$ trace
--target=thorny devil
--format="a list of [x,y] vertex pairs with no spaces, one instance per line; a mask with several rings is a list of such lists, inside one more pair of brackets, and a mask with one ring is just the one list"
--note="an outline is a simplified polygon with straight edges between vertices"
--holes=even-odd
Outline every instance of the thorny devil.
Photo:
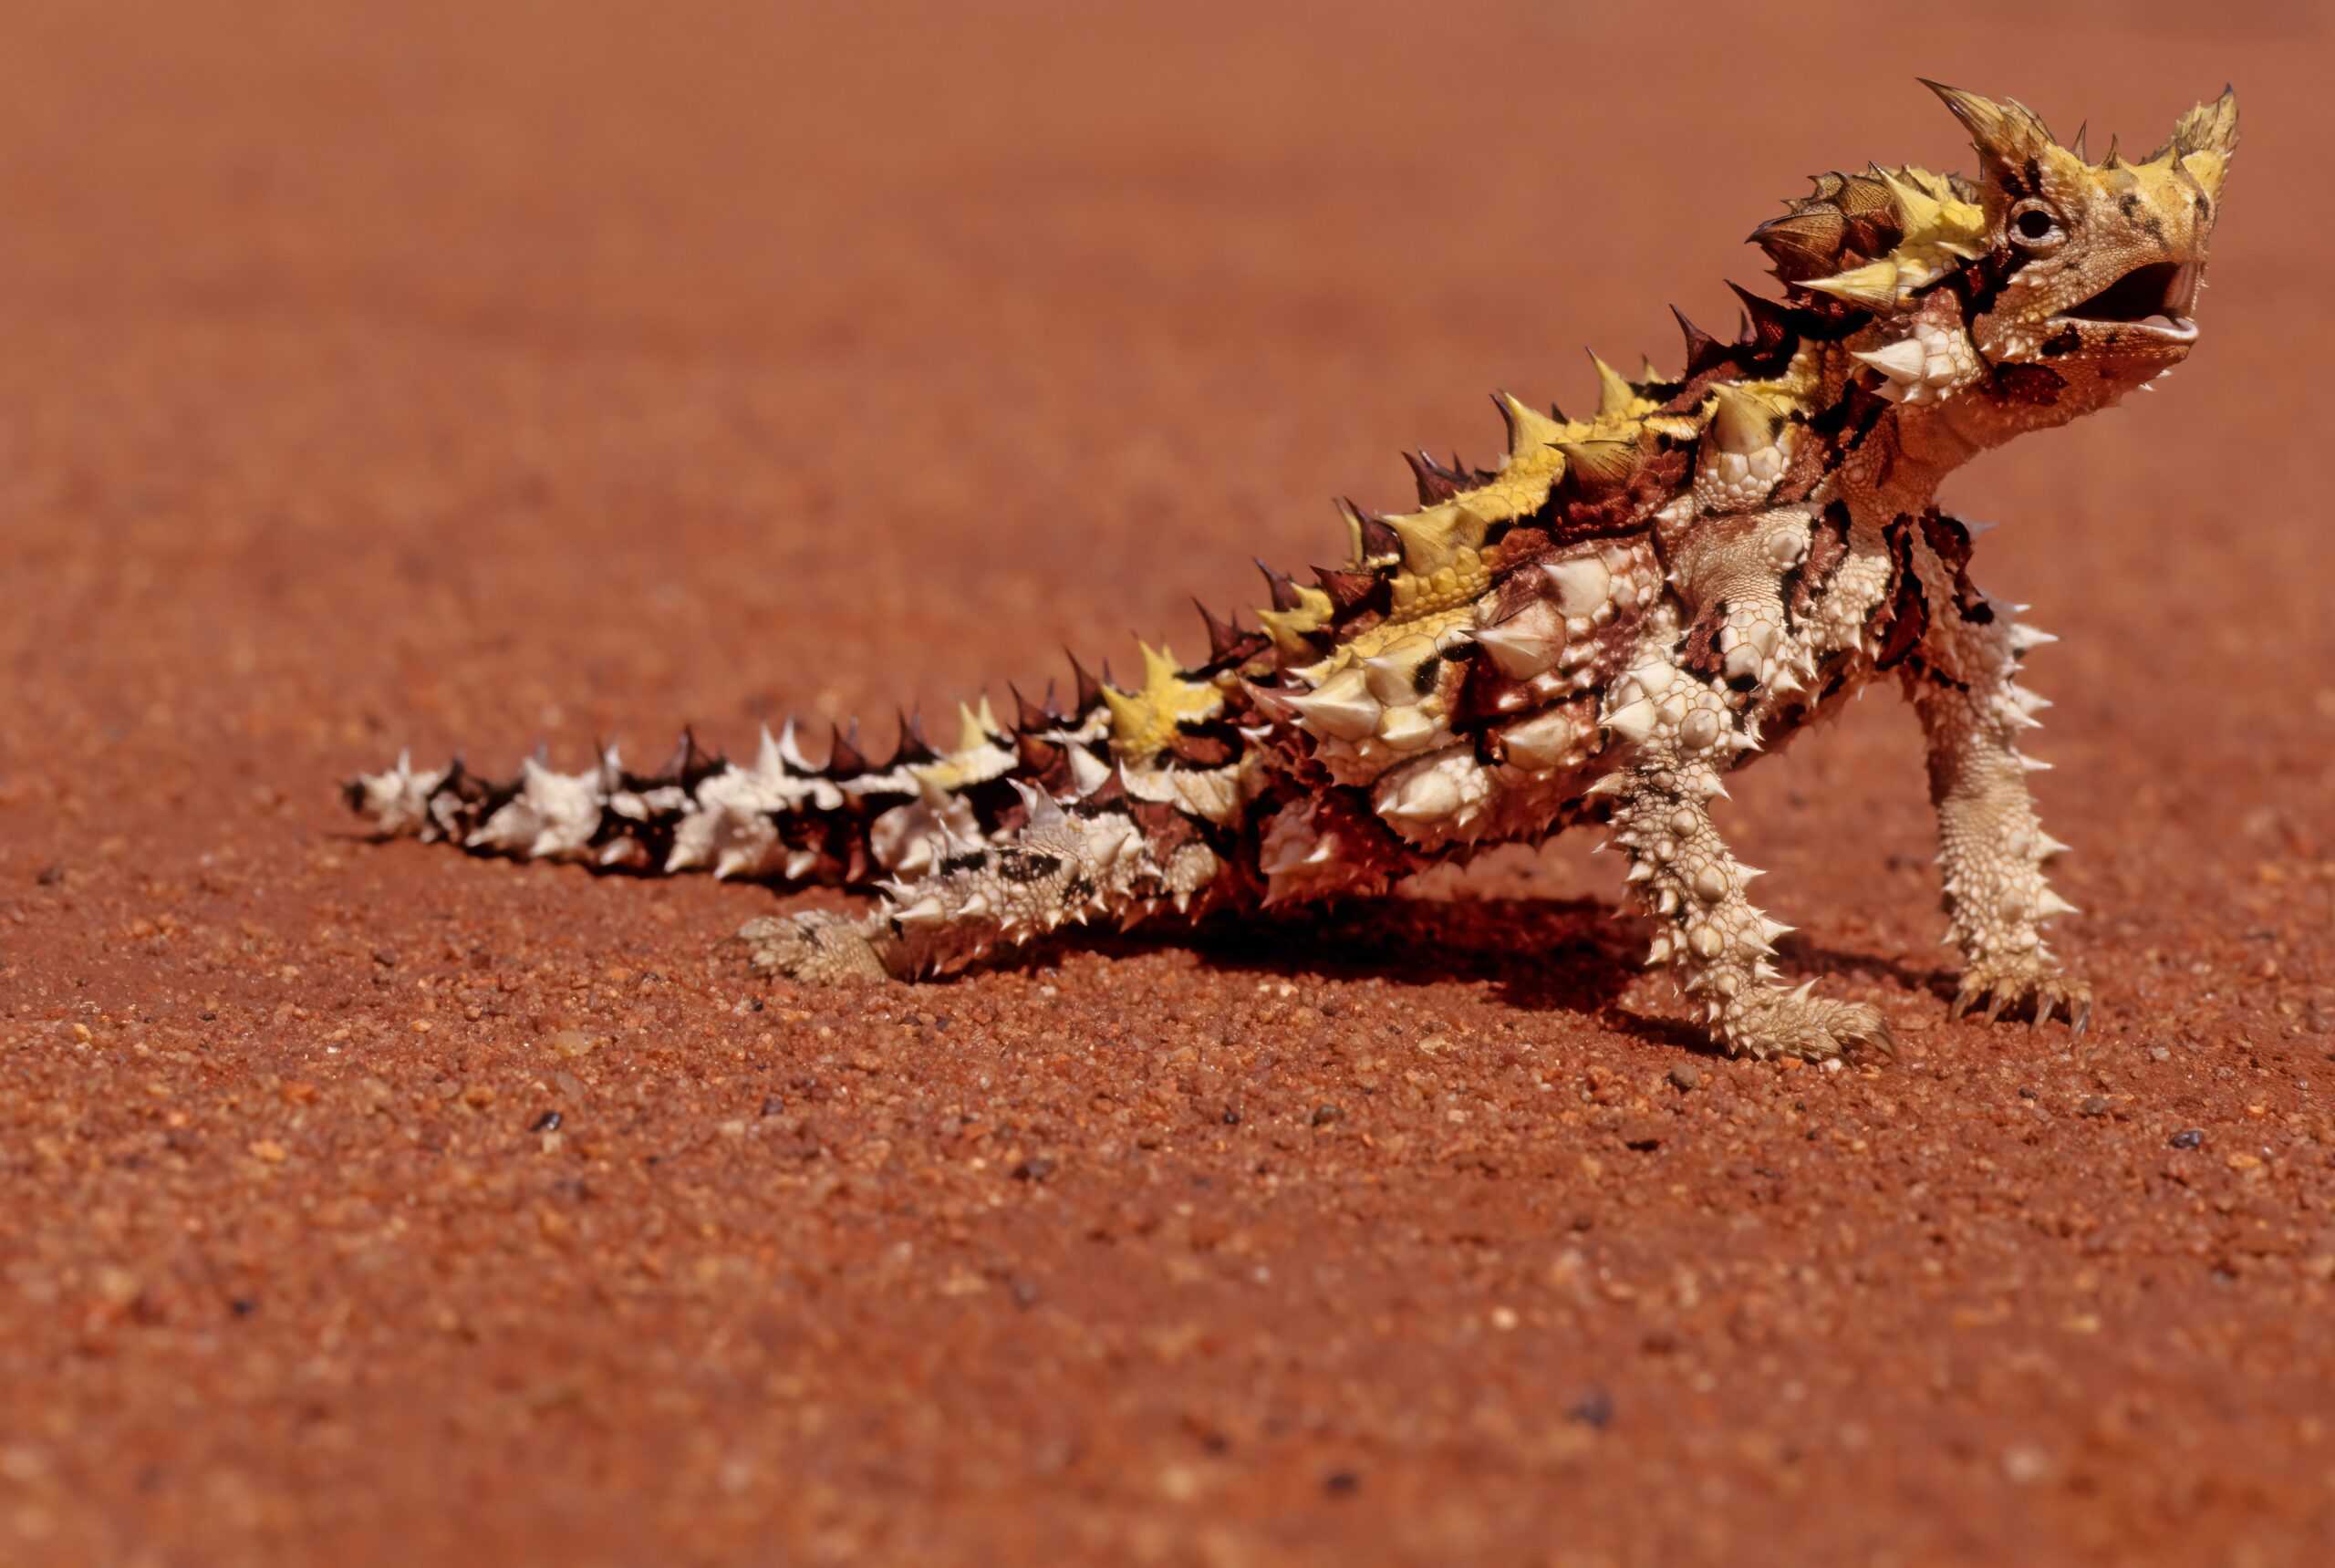
[[1016,698],[1011,723],[982,701],[946,753],[907,725],[898,754],[876,765],[840,731],[823,765],[766,732],[752,765],[708,758],[691,741],[661,774],[630,774],[612,753],[575,775],[530,761],[511,783],[399,763],[349,784],[349,801],[382,834],[448,839],[474,851],[875,888],[874,913],[756,919],[740,932],[758,970],[816,982],[944,972],[1074,920],[1135,920],[1377,894],[1417,869],[1587,821],[1608,825],[1653,946],[1727,1051],[1818,1058],[1892,1044],[1880,1010],[1785,985],[1770,961],[1784,927],[1761,913],[1709,813],[1726,774],[1780,744],[1884,675],[1900,682],[1925,727],[1951,940],[1967,961],[1954,1010],[2088,1020],[2091,992],[2046,948],[2042,923],[2070,910],[2041,873],[2060,846],[2039,826],[2018,742],[2044,701],[2018,684],[2023,656],[2048,639],[1972,587],[1971,530],[1934,504],[1941,479],[1980,451],[2109,405],[2182,362],[2238,119],[2231,93],[2185,114],[2153,157],[2091,163],[2023,107],[1930,84],[1973,136],[1978,180],[1905,167],[1827,176],[1755,234],[1785,288],[1780,302],[1746,293],[1740,337],[1721,343],[1686,322],[1684,373],[1626,378],[1599,360],[1596,413],[1574,420],[1498,394],[1509,447],[1489,472],[1412,457],[1420,509],[1385,517],[1343,505],[1351,556],[1306,585],[1273,572],[1261,631],[1207,617],[1210,656],[1190,667],[1147,647],[1141,684],[1121,691],[1080,671],[1067,711]]

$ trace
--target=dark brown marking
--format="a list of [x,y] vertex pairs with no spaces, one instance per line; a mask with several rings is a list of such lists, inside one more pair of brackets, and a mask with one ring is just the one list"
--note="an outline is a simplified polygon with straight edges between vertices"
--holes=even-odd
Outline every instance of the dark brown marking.
[[2009,402],[2039,407],[2054,406],[2067,384],[2065,378],[2049,367],[2030,364],[2006,364],[1996,368],[1995,385],[1998,394]]
[[1809,548],[1800,563],[1785,574],[1781,586],[1785,605],[1795,621],[1810,617],[1847,556],[1851,518],[1845,504],[1835,501],[1812,523]]
[[1915,563],[1913,546],[1915,525],[1912,517],[1901,514],[1884,530],[1894,566],[1891,590],[1875,617],[1887,618],[1885,626],[1872,626],[1882,644],[1874,668],[1884,670],[1903,661],[1920,643],[1929,626],[1929,608]]
[[1709,606],[1689,629],[1682,643],[1678,655],[1681,668],[1707,680],[1717,680],[1723,663],[1718,646],[1718,636],[1725,624],[1728,607],[1723,599]]
[[1019,884],[1025,884],[1042,880],[1060,868],[1062,862],[1059,857],[1046,852],[1009,847],[997,851],[997,872],[1005,880]]
[[1923,516],[1923,539],[1953,575],[1956,608],[1964,620],[1977,624],[1990,624],[1995,617],[1990,604],[1971,580],[1967,568],[1972,554],[1972,539],[1966,524],[1934,509]]

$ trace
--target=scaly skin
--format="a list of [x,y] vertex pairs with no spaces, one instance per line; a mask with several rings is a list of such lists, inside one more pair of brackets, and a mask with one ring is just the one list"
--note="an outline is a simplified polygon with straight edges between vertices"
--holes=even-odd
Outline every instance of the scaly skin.
[[1071,922],[1137,920],[1377,894],[1411,871],[1591,821],[1608,824],[1665,964],[1727,1051],[1819,1059],[1891,1044],[1880,1011],[1790,986],[1770,962],[1782,927],[1758,909],[1708,809],[1727,773],[1769,753],[1883,675],[1895,678],[1926,733],[1950,937],[1967,962],[1955,1010],[2087,1020],[2091,992],[2044,944],[2044,922],[2070,911],[2041,874],[2058,845],[2037,822],[2018,741],[2044,703],[2016,683],[2024,654],[2044,640],[1970,583],[1971,530],[1936,509],[1938,483],[1978,452],[2110,405],[2185,359],[2197,335],[2190,318],[2237,129],[2231,94],[2190,112],[2155,156],[2091,165],[2021,107],[1935,87],[1975,140],[1977,181],[1907,169],[1832,176],[1756,234],[1787,290],[1780,302],[1745,294],[1746,330],[1723,345],[1686,322],[1686,370],[1626,379],[1599,360],[1597,412],[1572,421],[1499,394],[1509,447],[1489,472],[1412,458],[1420,509],[1382,517],[1344,504],[1350,558],[1307,587],[1271,572],[1261,631],[1206,617],[1211,653],[1196,666],[1146,648],[1144,680],[1119,691],[1080,670],[1069,702],[962,709],[960,743],[939,753],[912,727],[880,766],[838,732],[824,763],[767,732],[751,766],[704,756],[690,739],[659,774],[630,774],[613,753],[576,775],[531,763],[509,784],[400,763],[348,785],[350,803],[384,834],[449,839],[474,851],[875,888],[869,913],[762,918],[741,931],[757,970],[805,981],[875,981],[949,971]]

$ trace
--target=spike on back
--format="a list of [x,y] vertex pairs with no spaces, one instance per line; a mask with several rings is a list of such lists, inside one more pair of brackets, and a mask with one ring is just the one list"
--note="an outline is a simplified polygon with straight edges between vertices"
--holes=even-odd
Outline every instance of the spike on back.
[[1239,627],[1237,615],[1230,623],[1219,619],[1196,598],[1193,604],[1202,618],[1209,642],[1211,665],[1224,665],[1252,651],[1253,638]]
[[1444,469],[1422,451],[1416,452],[1406,451],[1402,455],[1412,472],[1420,506],[1430,506],[1449,499],[1466,487],[1458,472]]
[[1354,565],[1358,567],[1398,556],[1401,546],[1398,535],[1382,518],[1364,511],[1349,500],[1341,498],[1336,504],[1341,518],[1346,523]]
[[1599,384],[1598,420],[1612,421],[1626,418],[1636,400],[1634,389],[1616,369],[1593,352],[1590,356]]
[[1711,388],[1716,404],[1707,428],[1710,438],[1719,451],[1744,455],[1762,450],[1774,442],[1779,421],[1775,413],[1758,397],[1731,383],[1720,382]]
[[1567,428],[1566,422],[1539,412],[1502,389],[1491,394],[1507,427],[1509,457],[1512,460],[1523,459],[1542,451],[1562,437]]
[[1014,703],[1016,712],[1015,728],[1017,732],[1032,732],[1050,728],[1055,722],[1049,706],[1033,703],[1018,691],[1018,687],[1009,682],[1009,693]]
[[[701,748],[691,727],[685,727],[677,741],[674,753],[665,765],[662,776],[680,782],[685,787],[693,788],[698,783],[718,772],[725,765],[724,759]],[[539,746],[536,758],[539,763],[544,760],[544,751]]]
[[1347,570],[1316,566],[1313,569],[1317,580],[1323,591],[1328,595],[1334,611],[1342,613],[1368,597],[1380,579],[1375,574],[1366,570]]
[[1715,337],[1699,327],[1675,305],[1669,307],[1678,325],[1684,340],[1686,358],[1685,377],[1690,380],[1725,360],[1724,346]]
[[930,745],[924,733],[920,714],[903,709],[897,712],[898,733],[894,754],[887,767],[898,767],[905,764],[928,763],[939,760],[939,755]]
[[1074,678],[1074,717],[1082,717],[1093,711],[1102,699],[1103,687],[1101,681],[1084,667],[1076,656],[1066,652]]
[[868,762],[857,743],[857,726],[855,720],[847,731],[843,724],[831,724],[830,755],[825,771],[830,778],[846,778],[868,772]]
[[1301,603],[1298,588],[1291,577],[1276,571],[1260,559],[1255,564],[1267,581],[1273,609],[1285,613],[1298,608]]
[[1766,353],[1782,345],[1792,335],[1788,308],[1777,301],[1752,293],[1729,280],[1728,286],[1742,303],[1749,327],[1748,345],[1758,352]]
[[1591,440],[1555,443],[1565,458],[1567,477],[1583,493],[1593,495],[1609,493],[1626,485],[1638,468],[1642,455],[1638,442],[1634,440]]

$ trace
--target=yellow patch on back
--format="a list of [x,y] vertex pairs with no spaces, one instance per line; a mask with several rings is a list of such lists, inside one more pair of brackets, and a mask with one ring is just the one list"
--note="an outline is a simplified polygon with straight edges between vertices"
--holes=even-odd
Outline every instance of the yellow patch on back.
[[1315,664],[1300,670],[1299,674],[1316,686],[1341,670],[1375,657],[1396,644],[1421,636],[1439,644],[1445,632],[1472,627],[1474,595],[1469,595],[1448,606],[1402,618],[1390,618],[1365,628]]
[[1402,626],[1436,615],[1445,609],[1468,604],[1490,587],[1498,549],[1485,554],[1463,549],[1452,563],[1428,575],[1404,573],[1395,576],[1390,586],[1390,612],[1383,625]]
[[1171,649],[1143,644],[1144,682],[1135,692],[1123,692],[1106,686],[1102,694],[1111,714],[1111,747],[1123,761],[1147,763],[1168,746],[1182,722],[1212,718],[1222,710],[1222,694],[1210,684],[1184,680]]
[[1271,637],[1278,649],[1284,655],[1302,655],[1312,647],[1305,639],[1311,634],[1330,624],[1335,614],[1334,607],[1327,593],[1317,587],[1297,587],[1299,604],[1288,611],[1266,609],[1258,612],[1264,629]]

